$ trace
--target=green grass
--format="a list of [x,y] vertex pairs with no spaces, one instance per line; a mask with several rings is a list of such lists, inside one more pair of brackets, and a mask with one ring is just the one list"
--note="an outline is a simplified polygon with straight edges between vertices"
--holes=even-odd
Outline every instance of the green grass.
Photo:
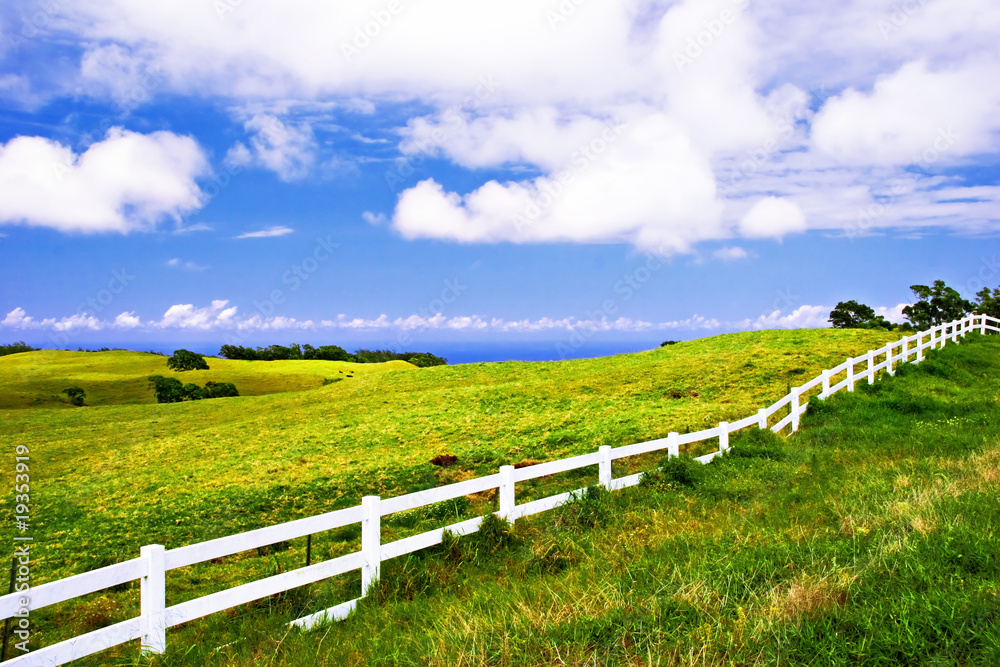
[[[135,556],[143,544],[160,543],[171,548],[350,505],[369,492],[389,496],[493,472],[501,464],[556,458],[705,427],[751,414],[823,369],[899,336],[893,333],[828,330],[731,334],[633,355],[567,362],[482,364],[363,373],[361,365],[350,380],[319,387],[331,362],[285,362],[281,365],[216,361],[198,379],[253,383],[261,394],[175,405],[125,404],[136,392],[114,396],[115,376],[143,378],[164,358],[116,352],[101,370],[94,354],[70,353],[46,373],[31,371],[33,353],[0,358],[0,377],[41,393],[65,378],[92,393],[85,376],[103,378],[110,388],[103,405],[4,410],[0,444],[27,444],[32,452],[36,584]],[[519,546],[488,558],[441,554],[387,565],[387,581],[398,581],[403,600],[393,602],[394,588],[352,620],[318,633],[284,635],[287,619],[357,596],[357,574],[222,614],[168,632],[168,664],[559,664],[626,663],[660,655],[662,663],[751,664],[766,646],[813,646],[814,640],[788,634],[813,618],[781,607],[780,595],[851,600],[858,580],[842,569],[847,555],[867,554],[884,518],[909,496],[884,480],[896,480],[904,461],[914,485],[958,469],[961,458],[938,470],[916,444],[941,429],[950,444],[970,418],[985,434],[998,419],[988,363],[972,373],[926,362],[918,375],[927,385],[912,398],[887,394],[900,408],[883,422],[884,402],[848,425],[846,416],[810,415],[810,429],[780,447],[785,458],[749,457],[742,468],[728,461],[705,468],[707,477],[690,489],[648,487],[615,495],[597,527],[572,517],[543,516],[517,524]],[[168,605],[304,563],[304,539],[263,553],[242,554],[168,575]],[[37,612],[38,639],[44,644],[137,613],[138,590],[135,586]],[[386,520],[385,541],[486,511],[493,501],[483,496],[461,506],[434,508]],[[356,550],[359,531],[349,528],[315,537],[314,560]],[[996,355],[995,342],[947,348],[941,355]],[[458,465],[441,470],[428,462],[442,452],[458,455]],[[128,646],[93,660],[98,665],[115,655],[132,660]],[[748,615],[739,632],[729,626],[733,612]],[[974,449],[965,442],[947,451],[967,458]],[[844,548],[844,515],[857,526]],[[396,567],[417,572],[415,583],[392,573]],[[565,485],[579,486],[595,480],[568,475]],[[711,639],[696,634],[701,626],[714,628]],[[851,400],[875,400],[877,394],[860,393]],[[890,444],[874,442],[874,433],[888,435]],[[232,646],[212,655],[206,650],[232,642]],[[73,358],[89,366],[76,375]],[[924,415],[921,401],[938,406]],[[996,588],[981,587],[985,601]],[[891,386],[916,381],[905,375]]]
[[678,462],[653,471],[640,487],[613,494],[594,492],[584,501],[520,522],[510,534],[494,527],[492,539],[466,537],[427,553],[385,563],[381,586],[350,619],[309,633],[289,632],[283,623],[312,602],[305,592],[275,602],[272,609],[247,610],[179,632],[167,654],[152,664],[239,665],[627,665],[991,665],[1000,663],[1000,502],[1000,338],[969,337],[968,344],[953,346],[877,385],[814,404],[801,432],[789,440],[751,429],[735,440],[732,453],[698,469]]

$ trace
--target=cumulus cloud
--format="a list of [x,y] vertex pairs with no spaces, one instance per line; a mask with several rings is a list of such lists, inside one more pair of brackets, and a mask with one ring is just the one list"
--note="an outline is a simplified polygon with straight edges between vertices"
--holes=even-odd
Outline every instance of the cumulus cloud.
[[844,162],[867,165],[901,165],[916,164],[927,166],[939,162],[949,163],[967,154],[994,150],[998,147],[997,134],[1000,129],[1000,90],[994,85],[1000,66],[998,61],[972,62],[955,68],[932,70],[925,61],[914,61],[889,74],[879,77],[870,93],[851,88],[827,101],[816,116],[812,129],[813,141],[818,149]]
[[179,221],[181,216],[202,207],[206,198],[194,180],[209,173],[206,159],[195,139],[161,131],[145,135],[113,127],[103,140],[92,145],[79,156],[71,148],[52,140],[40,137],[15,137],[0,148],[0,223],[48,227],[67,232],[95,232],[149,230],[165,218]]
[[311,128],[304,124],[288,125],[273,114],[261,113],[252,116],[244,122],[244,127],[251,135],[248,146],[239,141],[229,149],[224,162],[231,167],[257,166],[275,172],[281,180],[288,182],[300,179],[307,175],[315,162],[317,146]]
[[805,216],[799,205],[793,201],[772,196],[762,199],[752,206],[748,212],[742,218],[739,225],[741,233],[746,237],[755,238],[769,237],[780,238],[790,233],[803,232],[806,228]]
[[748,319],[736,324],[737,328],[758,330],[769,329],[825,328],[829,326],[829,315],[831,308],[827,306],[820,306],[804,305],[787,314],[780,310],[775,310],[770,313],[761,315],[755,320]]
[[133,329],[141,326],[141,319],[135,315],[133,311],[123,312],[116,317],[113,323],[113,327],[121,329]]
[[260,230],[243,233],[234,238],[238,239],[259,238],[267,238],[278,237],[290,234],[294,232],[294,229],[284,226],[278,225],[280,226],[273,226]]
[[237,312],[237,307],[227,307],[229,302],[225,300],[214,300],[209,307],[197,308],[191,304],[179,304],[171,306],[164,314],[162,319],[154,325],[161,328],[199,329],[206,330],[220,328],[225,328],[235,325],[234,318]]
[[[263,110],[236,112],[247,135],[229,149],[226,164],[268,169],[290,182],[330,162],[313,133],[318,119],[290,120],[290,104],[336,105],[350,113],[374,113],[377,104],[405,110],[398,147],[405,165],[431,155],[470,169],[505,169],[505,175],[460,189],[432,181],[404,183],[391,223],[406,238],[437,238],[470,243],[623,242],[668,253],[689,251],[698,241],[781,236],[806,229],[843,230],[856,226],[857,212],[884,198],[878,191],[916,159],[931,154],[940,166],[996,163],[1000,95],[993,83],[999,58],[1000,6],[992,0],[909,3],[905,12],[866,0],[776,0],[761,4],[742,0],[695,0],[540,4],[535,0],[475,4],[462,0],[428,0],[417,7],[404,3],[380,23],[372,15],[387,10],[382,0],[357,2],[209,3],[199,0],[139,4],[130,0],[78,0],[60,14],[59,35],[80,45],[83,89],[121,104],[156,71],[156,90],[225,99],[235,108],[255,99]],[[993,224],[1000,210],[997,195],[953,182],[949,199],[936,201],[934,178],[913,173],[916,185],[867,230],[933,225],[962,229]],[[618,120],[630,129],[596,160],[588,161],[580,151]],[[758,202],[771,198],[799,205],[799,213]],[[192,30],[192,16],[200,18],[212,30]],[[7,88],[30,88],[32,83],[10,79]],[[352,128],[356,144],[369,142]]]

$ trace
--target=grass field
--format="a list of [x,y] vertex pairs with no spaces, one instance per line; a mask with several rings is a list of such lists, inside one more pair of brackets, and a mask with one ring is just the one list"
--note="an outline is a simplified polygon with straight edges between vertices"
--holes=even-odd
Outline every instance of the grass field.
[[[492,472],[501,464],[554,458],[639,441],[747,416],[820,370],[897,337],[888,333],[827,330],[733,334],[632,355],[566,362],[481,364],[416,369],[406,364],[379,368],[327,362],[228,362],[210,359],[214,369],[182,376],[234,382],[245,396],[173,405],[128,403],[148,400],[139,381],[166,368],[163,357],[125,353],[29,353],[0,358],[0,384],[19,382],[24,395],[53,395],[66,379],[98,398],[92,408],[36,407],[3,410],[0,440],[8,452],[15,442],[32,448],[36,584],[133,557],[144,543],[161,543],[171,548],[356,503],[367,492],[387,496]],[[551,543],[547,517],[517,525],[521,546],[498,559],[455,565],[455,558],[408,565],[439,588],[436,572],[450,581],[469,581],[454,590],[444,584],[441,599],[422,590],[385,593],[385,603],[336,628],[338,654],[316,646],[323,633],[295,637],[305,655],[335,664],[394,664],[388,643],[404,647],[401,664],[538,664],[537,624],[554,629],[557,619],[520,618],[515,612],[557,605],[543,590],[558,591],[564,621],[595,611],[573,577],[604,577],[652,567],[641,560],[652,545],[688,545],[668,559],[671,585],[694,581],[753,546],[785,552],[821,537],[838,543],[843,527],[817,508],[861,502],[863,491],[844,496],[850,485],[866,484],[871,464],[851,442],[808,454],[810,434],[801,434],[783,461],[765,460],[688,492],[647,490],[623,494],[596,529],[566,533],[567,545]],[[355,576],[169,631],[167,663],[307,664],[280,649],[272,632],[237,641],[232,651],[204,655],[199,648],[230,643],[243,623],[278,630],[282,617],[357,596]],[[170,574],[168,604],[301,564],[305,544],[292,544]],[[597,638],[576,645],[573,633],[552,643],[573,649],[571,664],[619,664],[639,660],[639,646],[656,647],[665,664],[695,662],[698,653],[665,652],[669,633],[654,641],[637,630],[599,630],[602,615],[591,615]],[[38,613],[39,639],[45,643],[137,612],[137,588],[127,588]],[[347,529],[315,538],[316,559],[355,550],[358,534]],[[934,415],[972,401],[943,377],[925,400],[942,400]],[[442,516],[416,516],[388,523],[385,538],[441,524]],[[892,453],[903,452],[913,465],[927,456],[902,440],[885,449],[882,476],[898,474]],[[647,609],[646,592],[632,584],[616,592],[623,608]],[[492,594],[497,569],[528,584]],[[716,639],[703,641],[706,664],[725,664]],[[441,452],[458,455],[459,465],[441,471],[428,461]],[[994,383],[992,397],[957,416],[981,424],[978,409],[996,404]],[[995,343],[977,343],[943,355],[987,350],[995,356]],[[355,377],[323,387],[322,380],[350,367]],[[782,499],[807,491],[826,495],[785,504]],[[888,430],[921,433],[938,429],[892,424]],[[441,613],[431,633],[416,618]],[[116,377],[140,384],[116,394]],[[716,489],[729,483],[739,490],[732,499]],[[640,628],[665,621],[655,614],[638,622]],[[865,459],[864,475],[844,462]],[[966,443],[954,450],[966,458],[975,450]],[[822,588],[834,582],[809,569]],[[609,547],[614,557],[586,561]],[[946,418],[940,428],[961,433],[961,422],[949,426]],[[759,470],[780,463],[772,479]],[[886,431],[871,418],[860,427]],[[382,622],[404,634],[374,630]],[[869,513],[903,511],[872,505]],[[754,664],[747,653],[733,664]],[[200,647],[185,659],[180,648]],[[760,578],[735,569],[730,576]],[[134,650],[117,651],[128,662]],[[477,513],[477,504],[456,511]],[[559,664],[554,654],[540,662]]]

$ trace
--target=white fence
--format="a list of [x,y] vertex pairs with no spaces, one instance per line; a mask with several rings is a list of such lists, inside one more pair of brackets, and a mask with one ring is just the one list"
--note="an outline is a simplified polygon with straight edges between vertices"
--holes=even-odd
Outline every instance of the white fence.
[[[138,638],[144,650],[161,654],[165,649],[167,628],[281,592],[360,569],[363,594],[379,578],[380,562],[439,544],[445,529],[461,536],[478,530],[482,516],[383,545],[381,541],[381,517],[491,489],[499,490],[499,514],[511,520],[549,510],[569,500],[578,490],[516,505],[516,483],[590,466],[598,466],[600,484],[611,491],[638,484],[642,473],[613,479],[612,461],[665,449],[669,456],[678,456],[680,446],[718,438],[719,449],[696,459],[706,463],[729,447],[729,434],[747,427],[796,430],[807,407],[800,399],[810,390],[821,386],[820,399],[844,389],[852,392],[858,381],[873,383],[879,370],[894,374],[894,363],[923,360],[925,351],[944,346],[971,331],[1000,333],[1000,319],[976,314],[902,339],[827,370],[758,413],[733,423],[721,422],[717,427],[689,434],[670,433],[667,438],[615,448],[603,446],[597,452],[523,468],[503,466],[497,474],[383,500],[377,496],[363,497],[362,505],[170,550],[159,544],[143,547],[138,558],[0,597],[0,619],[18,619],[28,612],[139,579],[141,597],[140,616],[8,660],[3,666],[59,665]],[[165,603],[167,571],[361,522],[362,530],[360,551],[167,607]],[[325,618],[342,619],[354,608],[359,598],[292,622],[307,629]],[[789,414],[772,425],[769,418],[788,405]],[[28,605],[21,605],[22,598],[30,598]]]

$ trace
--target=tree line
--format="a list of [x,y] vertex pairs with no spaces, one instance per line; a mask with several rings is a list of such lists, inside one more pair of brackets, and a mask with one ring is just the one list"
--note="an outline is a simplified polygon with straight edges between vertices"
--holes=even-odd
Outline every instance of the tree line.
[[839,303],[830,313],[829,321],[834,328],[846,328],[923,330],[959,319],[970,313],[987,315],[1000,319],[1000,288],[993,289],[985,288],[976,294],[977,302],[964,299],[958,291],[948,286],[941,280],[936,280],[932,286],[913,284],[910,288],[916,298],[914,303],[903,308],[902,313],[909,322],[897,324],[890,322],[882,315],[877,315],[871,307],[853,300]]
[[219,356],[228,359],[258,361],[293,360],[311,360],[344,361],[358,363],[381,363],[394,360],[403,360],[419,367],[446,365],[447,359],[430,353],[422,352],[396,352],[389,350],[376,350],[358,349],[352,355],[340,346],[330,345],[316,347],[306,344],[301,346],[294,343],[288,346],[274,345],[263,347],[245,347],[233,345],[222,345]]

